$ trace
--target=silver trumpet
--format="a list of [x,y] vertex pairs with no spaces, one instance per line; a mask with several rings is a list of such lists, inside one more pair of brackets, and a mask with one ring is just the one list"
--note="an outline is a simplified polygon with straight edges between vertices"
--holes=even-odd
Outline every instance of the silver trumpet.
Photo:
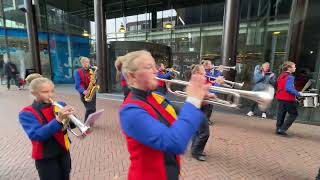
[[[77,137],[83,137],[87,135],[91,132],[89,127],[82,123],[78,118],[73,115],[68,115],[68,117],[74,124],[79,130],[81,133],[82,134],[77,134],[75,131],[70,128],[69,123],[68,124],[68,130]],[[61,109],[64,107],[57,102],[56,101],[52,101],[52,104],[56,106]]]
[[[225,80],[223,81],[227,84],[226,85],[222,85],[226,87],[231,88],[237,87],[242,88],[244,84],[244,82],[240,83],[235,82],[227,80]],[[208,77],[209,81],[215,80],[217,78],[209,76],[205,75],[207,79]]]
[[[249,91],[219,87],[212,86],[209,88],[209,92],[212,93],[219,93],[226,94],[234,96],[233,101],[228,101],[217,98],[213,99],[208,98],[203,100],[205,102],[212,104],[224,106],[233,108],[237,108],[239,106],[240,98],[244,98],[252,100],[258,103],[258,107],[262,110],[266,110],[270,105],[271,104],[274,97],[274,89],[271,85],[266,87],[267,88],[263,91]],[[170,84],[177,84],[187,86],[189,85],[189,82],[178,80],[170,80],[158,78],[155,78],[158,80],[163,81],[167,84],[166,85],[168,92],[181,97],[187,97],[186,92],[182,91],[173,91],[170,86]]]
[[171,68],[167,68],[166,71],[168,72],[172,72],[176,75],[179,76],[180,74],[180,72],[175,70]]
[[[222,66],[223,67],[223,71],[230,71],[232,68],[232,70],[236,70],[236,66]],[[218,69],[220,66],[213,66],[213,69]]]

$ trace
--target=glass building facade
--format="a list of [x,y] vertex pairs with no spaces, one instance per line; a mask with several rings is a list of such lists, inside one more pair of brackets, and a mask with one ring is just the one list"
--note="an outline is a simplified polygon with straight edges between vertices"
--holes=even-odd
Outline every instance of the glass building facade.
[[[192,0],[184,5],[175,1],[163,1],[159,0],[139,1],[140,5],[129,5],[134,2],[125,0],[117,2],[112,1],[108,6],[107,0],[105,5],[106,31],[109,63],[112,73],[110,79],[106,79],[111,85],[113,91],[119,90],[119,82],[115,77],[115,70],[112,64],[117,56],[124,54],[127,50],[119,50],[115,53],[114,43],[121,41],[126,42],[131,41],[158,44],[169,47],[171,60],[170,64],[175,65],[182,74],[194,63],[199,63],[201,59],[209,59],[216,65],[222,64],[222,50],[225,4],[225,0],[203,0],[199,2]],[[235,81],[246,83],[243,89],[251,90],[253,84],[252,79],[254,67],[265,62],[269,62],[272,70],[276,75],[280,74],[279,66],[286,60],[294,61],[297,65],[296,79],[297,83],[312,79],[312,88],[319,89],[320,85],[319,81],[320,73],[319,69],[320,55],[319,14],[320,1],[316,0],[241,0],[239,8],[239,26],[237,40],[236,71]],[[51,77],[55,83],[73,83],[73,71],[79,66],[78,57],[83,56],[95,57],[95,29],[90,24],[90,20],[94,22],[93,13],[93,1],[80,1],[76,3],[74,0],[58,1],[36,1],[35,8],[42,69],[46,76]],[[26,29],[25,14],[19,9],[24,6],[22,0],[1,0],[0,15],[0,54],[8,53],[10,59],[19,65],[22,76],[26,69],[33,69],[29,50]],[[300,113],[298,120],[310,123],[320,123],[320,111],[316,109],[299,108]],[[276,112],[276,101],[268,113],[274,116]],[[85,4],[84,9],[80,10],[75,9],[77,3]],[[174,27],[167,29],[163,27],[169,21]],[[112,4],[119,4],[120,9],[111,9]],[[90,33],[91,37],[82,36],[84,30]],[[122,24],[125,28],[125,32],[118,32]],[[153,8],[152,4],[161,4],[159,8]],[[243,101],[244,108],[251,103]],[[0,65],[4,64],[3,59],[0,55]],[[114,12],[118,12],[117,16]]]
[[[79,56],[90,56],[90,39],[82,35],[84,30],[90,32],[90,21],[70,14],[66,11],[56,8],[45,1],[37,1],[34,5],[34,10],[36,18],[40,55],[40,60],[42,72],[43,75],[50,78],[56,83],[73,83],[73,71],[80,66],[78,60]],[[24,9],[24,0],[18,0],[14,1],[10,0],[1,0],[0,19],[0,53],[2,53],[2,57],[0,57],[0,64],[2,67],[7,58],[3,58],[3,54],[8,54],[8,58],[19,67],[20,76],[24,78],[28,72],[34,68],[31,57],[28,40],[26,25],[26,21]],[[3,77],[3,70],[1,67],[1,77]]]

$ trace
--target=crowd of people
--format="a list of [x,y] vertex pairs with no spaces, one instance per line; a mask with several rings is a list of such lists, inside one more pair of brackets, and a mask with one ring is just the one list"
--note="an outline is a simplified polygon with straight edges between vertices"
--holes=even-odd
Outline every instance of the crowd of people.
[[[224,66],[214,66],[210,60],[202,60],[201,63],[192,65],[190,71],[185,73],[189,83],[185,90],[186,98],[181,108],[177,109],[167,97],[167,91],[166,84],[160,79],[167,80],[175,78],[174,70],[166,68],[162,63],[157,64],[151,54],[147,51],[142,50],[131,52],[116,59],[115,66],[121,78],[121,85],[124,91],[124,100],[119,109],[120,125],[127,144],[127,148],[130,155],[130,166],[128,172],[128,179],[132,180],[141,179],[179,179],[181,167],[180,155],[185,153],[189,143],[191,140],[191,156],[198,161],[206,161],[205,147],[210,135],[209,125],[213,124],[212,117],[213,105],[203,101],[208,98],[213,99],[217,98],[216,92],[208,91],[211,86],[223,87],[225,82],[223,75]],[[30,92],[35,98],[32,104],[24,108],[19,114],[19,121],[32,143],[32,154],[40,179],[46,180],[55,179],[69,179],[71,167],[70,144],[66,127],[67,122],[74,128],[73,122],[67,120],[69,115],[73,114],[74,108],[59,101],[63,108],[58,108],[53,104],[54,98],[54,85],[52,81],[38,74],[31,74],[26,79],[30,87]],[[294,97],[303,95],[294,88],[294,73],[296,69],[294,62],[287,61],[282,64],[282,72],[278,78],[271,72],[269,62],[255,68],[253,77],[255,84],[252,90],[259,91],[269,84],[276,87],[276,98],[278,102],[278,110],[276,128],[276,134],[286,136],[288,130],[298,115]],[[88,57],[80,57],[81,67],[75,73],[75,87],[86,110],[85,115],[85,122],[88,116],[96,111],[96,93],[91,86],[96,86],[96,79],[91,77],[96,73]],[[247,115],[252,116],[258,104],[253,103],[250,111]],[[262,117],[266,119],[266,112],[262,111]],[[90,100],[85,98],[91,93]],[[285,114],[290,114],[285,121]],[[318,179],[320,175],[320,169]]]

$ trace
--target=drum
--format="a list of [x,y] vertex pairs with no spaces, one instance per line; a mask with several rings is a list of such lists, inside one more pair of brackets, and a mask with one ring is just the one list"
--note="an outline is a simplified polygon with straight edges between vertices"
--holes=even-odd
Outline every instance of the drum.
[[319,95],[315,93],[303,93],[300,102],[299,100],[300,106],[305,107],[310,107],[314,108],[319,106]]

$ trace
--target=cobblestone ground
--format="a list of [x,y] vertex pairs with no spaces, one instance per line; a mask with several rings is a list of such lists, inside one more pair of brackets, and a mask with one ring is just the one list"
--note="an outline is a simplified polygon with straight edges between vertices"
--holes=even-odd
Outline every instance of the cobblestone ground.
[[[259,118],[249,118],[243,115],[216,112],[212,115],[216,124],[210,127],[211,135],[206,150],[208,157],[206,162],[200,162],[191,158],[189,150],[182,158],[182,172],[181,179],[189,180],[216,179],[264,179],[295,180],[314,179],[320,166],[320,127],[295,123],[290,130],[291,138],[281,137],[274,134],[275,121],[269,119],[263,120]],[[101,99],[97,100],[97,109],[105,109],[104,117],[97,122],[93,133],[85,139],[81,140],[71,136],[73,141],[71,153],[72,159],[72,168],[71,179],[77,180],[126,179],[129,160],[125,142],[119,127],[117,110],[121,102]],[[37,173],[34,166],[34,162],[31,158],[31,144],[24,133],[17,120],[18,113],[21,108],[31,103],[31,98],[26,90],[22,91],[14,90],[7,91],[3,85],[0,89],[0,111],[2,115],[0,119],[0,180],[15,179],[32,180],[37,178]],[[69,94],[59,93],[57,98],[72,105],[77,109],[77,113],[80,118],[85,114],[77,94]]]

